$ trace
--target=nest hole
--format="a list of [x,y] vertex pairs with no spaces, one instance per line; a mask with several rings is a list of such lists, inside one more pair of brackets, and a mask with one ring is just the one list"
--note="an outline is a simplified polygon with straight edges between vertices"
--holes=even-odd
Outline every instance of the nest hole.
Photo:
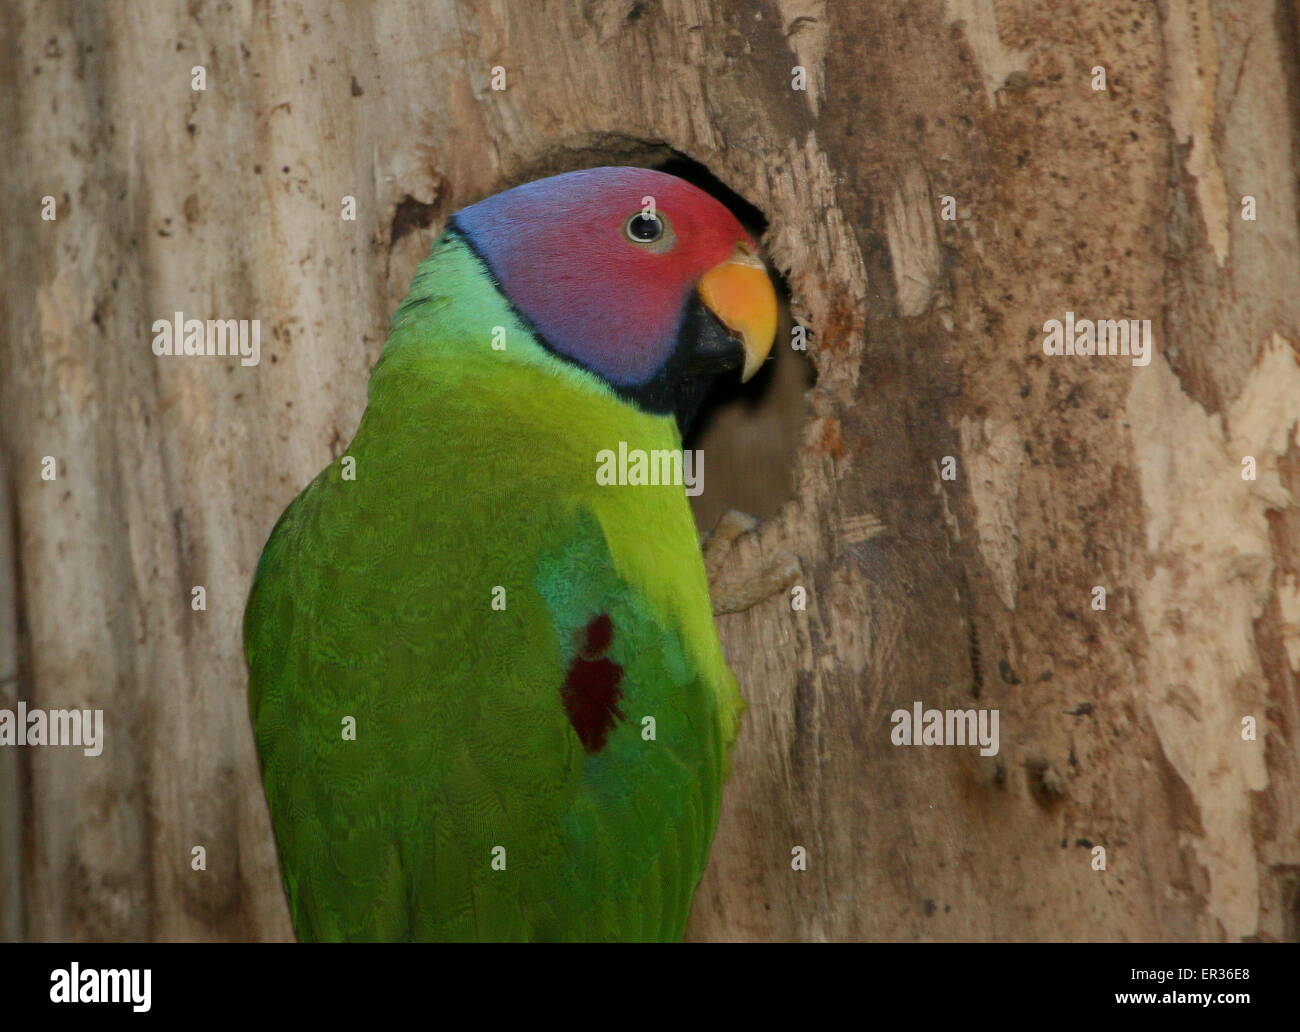
[[[698,526],[709,530],[723,513],[734,508],[759,518],[771,517],[794,495],[797,452],[807,416],[807,393],[815,381],[815,368],[806,351],[793,350],[789,284],[780,271],[768,265],[778,294],[780,320],[771,358],[746,385],[735,376],[723,376],[716,381],[683,445],[702,452],[704,460],[703,491],[690,499]],[[609,165],[646,167],[673,174],[712,195],[727,207],[760,243],[769,225],[765,213],[738,190],[724,182],[704,164],[662,143],[603,133],[571,138],[509,172],[508,185],[578,169]]]

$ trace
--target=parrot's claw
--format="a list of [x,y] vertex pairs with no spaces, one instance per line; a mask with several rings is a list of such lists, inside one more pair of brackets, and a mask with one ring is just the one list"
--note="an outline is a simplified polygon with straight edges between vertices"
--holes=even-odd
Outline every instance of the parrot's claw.
[[739,576],[720,577],[738,539],[758,527],[758,521],[753,517],[732,509],[722,516],[711,533],[705,535],[702,542],[705,568],[708,577],[714,616],[742,612],[789,588],[798,581],[802,573],[797,557],[789,553],[779,555],[757,572],[742,571]]
[[729,510],[716,523],[712,532],[706,532],[701,539],[706,574],[711,584],[714,582],[723,568],[735,542],[739,537],[756,529],[758,522],[755,518],[736,510]]

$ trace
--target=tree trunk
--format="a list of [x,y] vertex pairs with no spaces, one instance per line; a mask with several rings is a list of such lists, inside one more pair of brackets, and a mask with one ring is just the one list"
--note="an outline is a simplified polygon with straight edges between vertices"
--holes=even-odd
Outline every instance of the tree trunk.
[[[750,705],[690,932],[697,939],[1295,939],[1300,912],[1300,549],[1300,440],[1297,8],[1292,0],[871,0],[628,0],[557,2],[89,4],[24,0],[0,12],[6,289],[0,297],[0,706],[103,708],[105,749],[0,748],[0,936],[39,939],[254,939],[291,937],[247,718],[240,620],[256,559],[280,510],[349,441],[364,406],[366,375],[417,263],[454,209],[530,178],[589,165],[696,161],[766,215],[766,249],[787,278],[817,379],[804,397],[799,354],[785,345],[767,397],[722,414],[706,436],[708,518],[730,505],[776,513],[741,550],[747,564],[789,550],[801,558],[806,611],[783,595],[718,623]],[[261,320],[261,363],[154,356],[152,323],[190,317]],[[996,709],[1000,749],[893,745],[894,711]],[[1048,322],[1150,319],[1151,359],[1045,354]]]

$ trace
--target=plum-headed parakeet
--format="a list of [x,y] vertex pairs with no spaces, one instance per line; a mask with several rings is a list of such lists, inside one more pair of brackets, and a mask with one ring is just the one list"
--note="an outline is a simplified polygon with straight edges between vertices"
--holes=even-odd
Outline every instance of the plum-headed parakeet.
[[776,297],[752,239],[722,203],[679,178],[641,168],[597,168],[528,183],[454,214],[415,276],[370,379],[368,404],[353,442],[286,508],[261,556],[245,619],[252,719],[292,920],[302,940],[680,940],[712,838],[741,702],[715,631],[696,529],[681,484],[612,483],[597,476],[600,452],[681,450],[681,431],[713,378],[729,368],[751,375],[773,345]]

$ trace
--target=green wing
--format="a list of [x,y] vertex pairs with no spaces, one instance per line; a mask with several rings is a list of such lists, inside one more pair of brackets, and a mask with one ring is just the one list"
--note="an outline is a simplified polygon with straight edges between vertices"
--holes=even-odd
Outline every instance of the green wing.
[[[694,528],[680,488],[611,489],[575,499],[526,463],[507,476],[505,468],[522,443],[472,433],[442,459],[437,449],[365,446],[399,431],[373,402],[350,453],[358,458],[356,481],[343,480],[339,461],[323,472],[283,515],[264,552],[245,619],[252,717],[293,920],[301,939],[528,939],[631,940],[680,938],[712,836],[739,699],[713,630]],[[609,693],[612,667],[617,668],[610,723],[602,742],[583,741],[572,720],[574,686]],[[641,513],[644,526],[628,528],[626,511]]]

